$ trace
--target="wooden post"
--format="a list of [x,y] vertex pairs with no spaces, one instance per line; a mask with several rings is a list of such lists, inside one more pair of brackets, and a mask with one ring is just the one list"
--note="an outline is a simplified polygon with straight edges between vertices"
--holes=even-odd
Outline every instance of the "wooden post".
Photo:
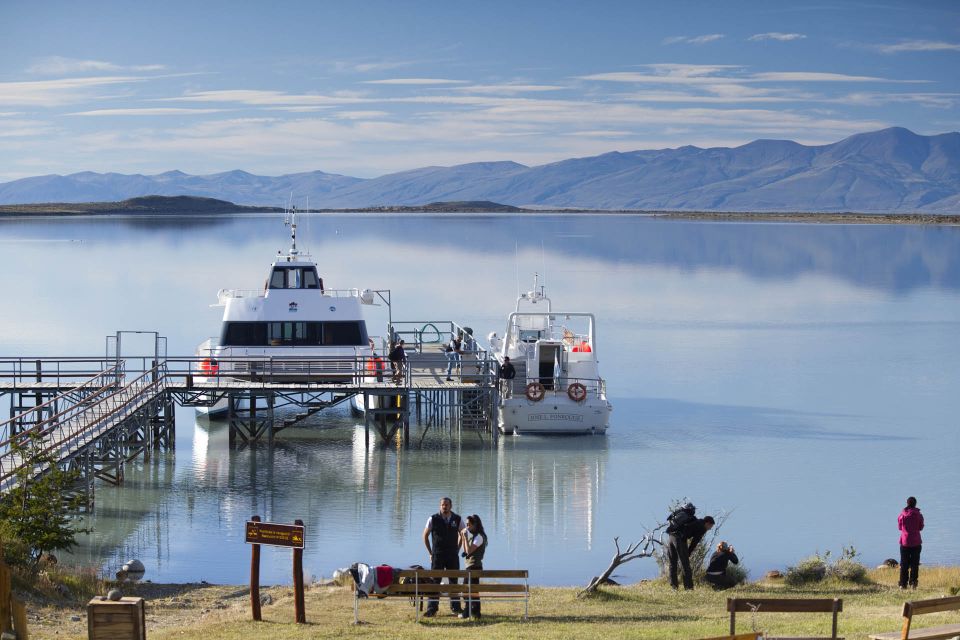
[[9,601],[12,612],[13,622],[13,628],[16,634],[17,640],[28,640],[29,636],[27,625],[27,616],[25,604],[15,598],[11,597]]
[[[252,544],[252,551],[250,573],[250,592],[252,616],[254,621],[261,621],[261,607],[259,587],[260,559],[260,544]],[[260,516],[254,515],[250,519],[255,522],[261,522]]]
[[[295,623],[306,623],[304,596],[304,586],[303,563],[302,561],[303,553],[303,548],[293,548],[293,573],[295,604]],[[301,519],[297,519],[294,524],[300,526],[305,525]]]
[[[0,556],[0,633],[11,630],[11,610],[10,606],[11,592],[11,577],[9,569]],[[2,553],[2,548],[0,548],[0,553]]]

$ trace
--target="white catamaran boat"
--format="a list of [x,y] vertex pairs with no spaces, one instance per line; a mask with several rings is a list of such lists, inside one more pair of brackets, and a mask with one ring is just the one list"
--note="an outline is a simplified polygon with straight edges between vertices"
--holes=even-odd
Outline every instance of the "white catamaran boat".
[[[361,376],[376,376],[374,371],[368,371],[373,351],[362,310],[363,305],[374,305],[375,293],[368,289],[331,290],[326,288],[309,254],[301,253],[296,246],[296,210],[284,223],[291,225],[291,247],[286,255],[277,254],[263,288],[258,290],[219,290],[217,306],[224,307],[220,338],[209,338],[198,347],[199,371],[195,379],[199,382],[212,382],[225,377],[240,379],[292,382],[350,382]],[[212,415],[227,411],[227,400],[223,399],[212,406],[197,409]]]
[[591,313],[554,311],[535,275],[534,289],[518,297],[515,311],[509,315],[505,335],[490,334],[489,342],[501,365],[507,356],[517,372],[514,381],[504,381],[498,412],[498,425],[501,432],[518,434],[537,433],[546,434],[605,433],[612,405],[607,401],[605,383],[598,371],[595,316]]

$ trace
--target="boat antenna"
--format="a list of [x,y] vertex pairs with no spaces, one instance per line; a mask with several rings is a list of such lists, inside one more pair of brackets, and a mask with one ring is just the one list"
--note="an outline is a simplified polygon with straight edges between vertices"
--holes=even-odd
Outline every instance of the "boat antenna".
[[296,257],[298,253],[296,246],[296,232],[297,228],[296,215],[296,208],[293,204],[290,211],[290,220],[285,220],[285,224],[291,226],[291,248],[289,253],[291,257]]

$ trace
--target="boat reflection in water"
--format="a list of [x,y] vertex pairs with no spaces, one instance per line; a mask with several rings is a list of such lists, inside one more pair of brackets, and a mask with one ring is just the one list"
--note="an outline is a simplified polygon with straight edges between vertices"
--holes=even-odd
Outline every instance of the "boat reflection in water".
[[[363,427],[347,412],[330,414],[308,426],[288,429],[272,448],[264,446],[239,450],[228,448],[227,424],[198,418],[194,426],[191,452],[181,452],[191,461],[172,477],[154,478],[156,469],[132,469],[124,489],[100,492],[95,533],[86,537],[78,556],[107,558],[107,569],[132,557],[141,557],[155,582],[190,574],[214,582],[244,582],[243,524],[254,513],[269,521],[289,522],[299,517],[305,521],[309,537],[304,560],[315,575],[329,575],[335,568],[366,559],[402,564],[423,563],[422,528],[442,496],[450,495],[459,514],[480,514],[495,544],[497,563],[523,558],[533,571],[548,563],[543,542],[563,538],[565,548],[577,552],[591,549],[608,452],[606,438],[525,436],[501,439],[496,447],[469,434],[458,440],[444,434],[427,432],[417,446],[406,450],[393,443],[365,448]],[[287,581],[284,561],[274,570],[264,567],[269,580]],[[124,517],[105,518],[106,508]]]

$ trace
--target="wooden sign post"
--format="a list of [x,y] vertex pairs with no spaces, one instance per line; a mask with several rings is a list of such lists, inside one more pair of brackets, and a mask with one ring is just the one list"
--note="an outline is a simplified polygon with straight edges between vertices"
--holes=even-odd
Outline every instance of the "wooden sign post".
[[295,623],[305,623],[304,586],[302,559],[305,538],[303,520],[297,519],[294,525],[262,522],[259,516],[254,515],[246,524],[245,541],[252,545],[251,568],[251,605],[253,620],[261,621],[261,611],[259,589],[260,544],[293,548],[293,578],[295,602]]

